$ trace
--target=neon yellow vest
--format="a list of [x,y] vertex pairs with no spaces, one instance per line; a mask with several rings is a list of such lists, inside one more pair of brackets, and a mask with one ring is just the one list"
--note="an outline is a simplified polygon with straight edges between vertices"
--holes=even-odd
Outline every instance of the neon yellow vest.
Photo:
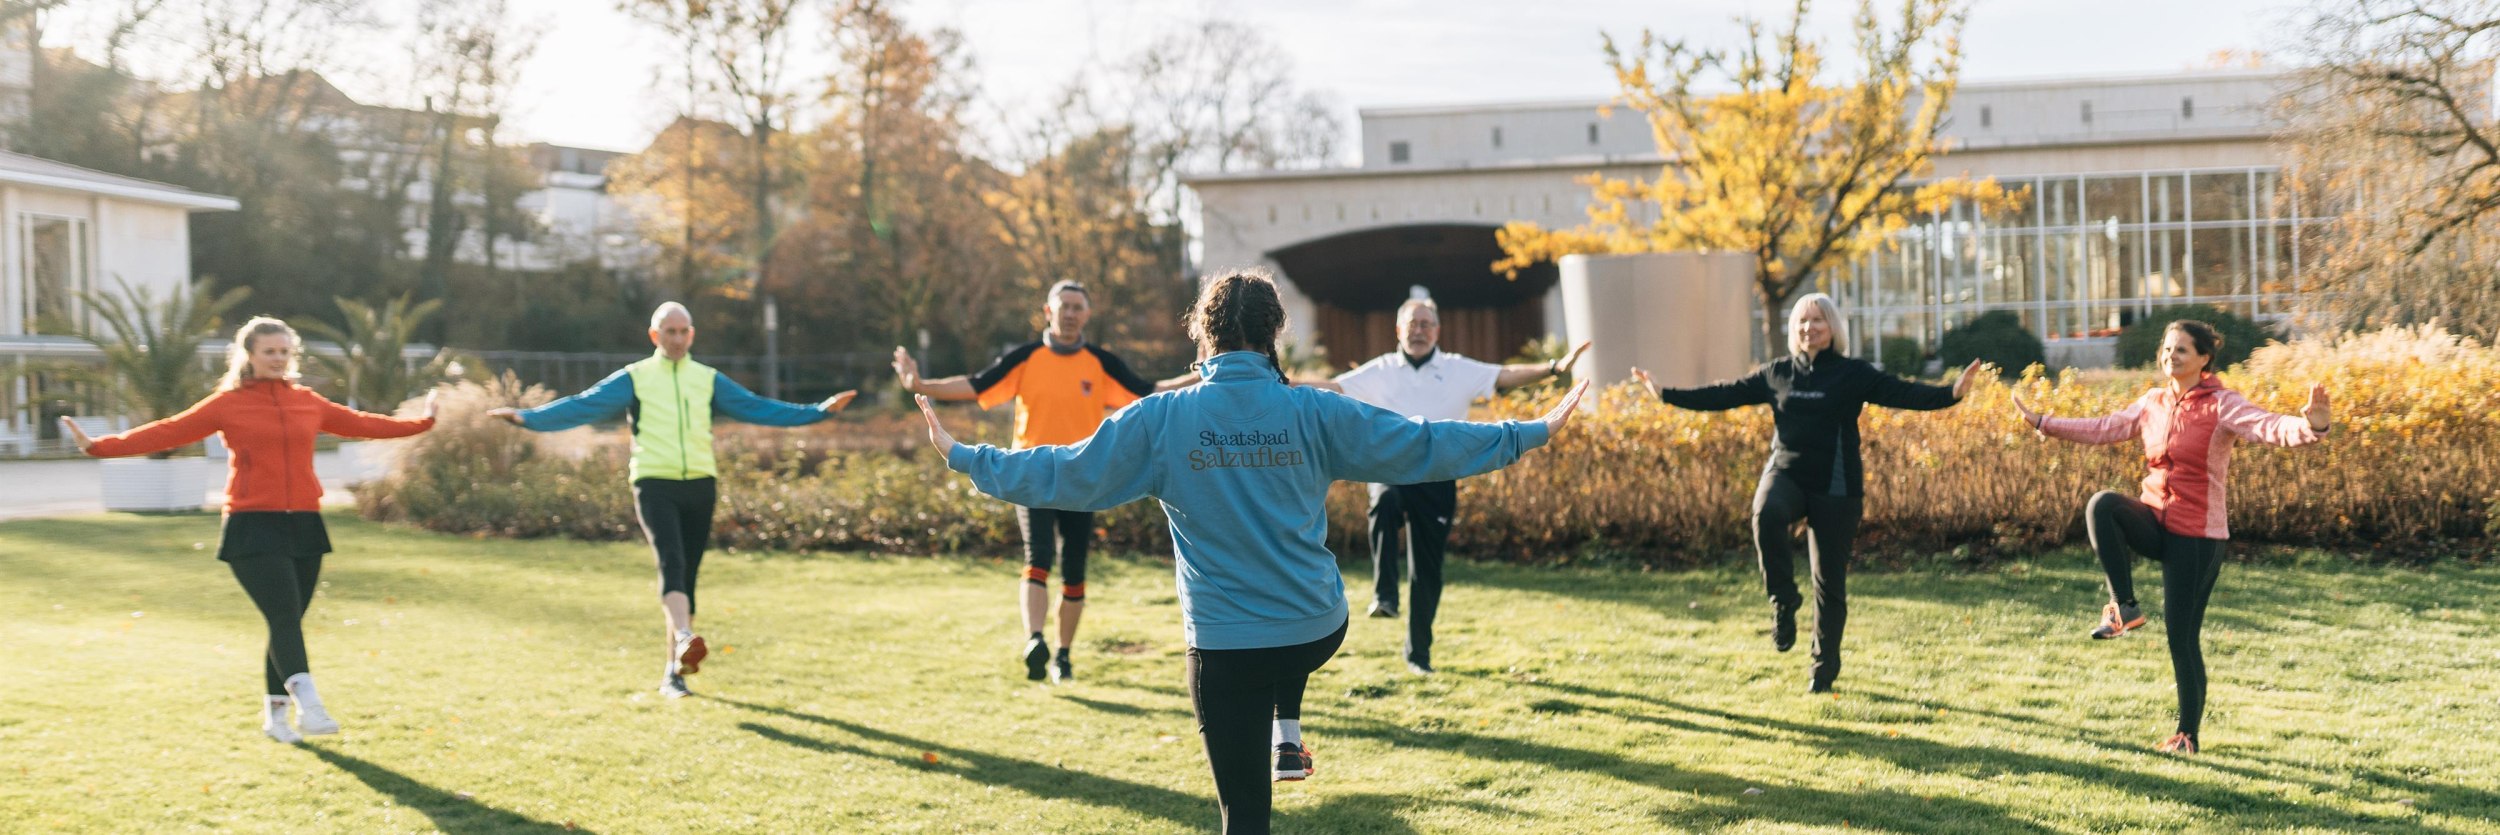
[[633,420],[633,451],[628,479],[690,480],[716,476],[711,427],[711,404],[717,371],[688,358],[673,362],[655,350],[654,356],[627,366],[637,404]]

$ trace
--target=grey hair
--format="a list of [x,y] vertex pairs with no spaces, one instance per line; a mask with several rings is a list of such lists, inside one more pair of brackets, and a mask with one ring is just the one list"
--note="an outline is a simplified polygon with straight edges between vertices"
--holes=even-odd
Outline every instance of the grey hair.
[[[1826,293],[1817,292],[1808,294],[1796,300],[1789,314],[1789,321],[1793,323],[1797,319],[1797,314],[1811,304],[1820,310],[1831,332],[1830,350],[1837,355],[1845,356],[1848,339],[1847,325],[1840,312],[1839,306],[1834,298]],[[1789,353],[1801,362],[1810,365],[1812,358],[1800,353],[1792,335]]]
[[1429,298],[1418,297],[1409,299],[1400,305],[1396,312],[1396,318],[1400,320],[1406,319],[1411,315],[1411,310],[1420,309],[1432,311],[1438,320],[1438,307],[1436,302]]
[[651,316],[649,326],[650,330],[659,330],[664,320],[672,313],[686,315],[691,326],[692,318],[690,310],[681,303],[674,301],[667,301],[657,306]]

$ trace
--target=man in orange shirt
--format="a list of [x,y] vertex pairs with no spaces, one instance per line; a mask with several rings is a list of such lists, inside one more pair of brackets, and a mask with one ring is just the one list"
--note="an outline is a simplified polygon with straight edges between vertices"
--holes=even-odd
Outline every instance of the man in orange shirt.
[[[906,391],[947,400],[975,400],[984,409],[1015,401],[1015,448],[1073,444],[1089,439],[1108,414],[1147,395],[1197,382],[1195,372],[1159,382],[1140,377],[1112,352],[1083,340],[1083,328],[1091,316],[1088,290],[1074,281],[1060,281],[1051,287],[1043,310],[1047,327],[1041,339],[1005,351],[987,368],[973,374],[937,379],[922,379],[916,360],[898,346],[893,365]],[[1017,514],[1028,558],[1020,583],[1021,611],[1029,635],[1024,657],[1029,680],[1073,678],[1069,651],[1083,610],[1086,557],[1094,529],[1093,513],[1019,506]],[[1064,563],[1056,659],[1042,635],[1047,613],[1047,581],[1057,557]]]

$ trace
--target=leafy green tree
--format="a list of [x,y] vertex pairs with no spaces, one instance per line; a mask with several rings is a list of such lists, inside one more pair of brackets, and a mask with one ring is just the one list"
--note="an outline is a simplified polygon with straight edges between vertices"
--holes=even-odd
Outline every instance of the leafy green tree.
[[444,304],[439,298],[413,303],[405,293],[377,307],[343,297],[333,299],[342,316],[341,326],[317,320],[304,322],[301,329],[314,336],[335,343],[341,350],[339,357],[313,352],[305,358],[341,387],[349,407],[373,411],[385,410],[447,378],[453,361],[449,351],[439,351],[422,365],[411,369],[404,356],[406,348],[415,341],[417,333]]

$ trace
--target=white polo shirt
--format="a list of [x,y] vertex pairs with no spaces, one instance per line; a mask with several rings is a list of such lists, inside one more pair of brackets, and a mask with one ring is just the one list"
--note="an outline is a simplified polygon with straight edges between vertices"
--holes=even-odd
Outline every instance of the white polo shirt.
[[1421,367],[1415,365],[1400,351],[1392,351],[1375,358],[1334,379],[1347,396],[1411,417],[1426,420],[1466,420],[1471,402],[1494,395],[1501,367],[1438,349]]

